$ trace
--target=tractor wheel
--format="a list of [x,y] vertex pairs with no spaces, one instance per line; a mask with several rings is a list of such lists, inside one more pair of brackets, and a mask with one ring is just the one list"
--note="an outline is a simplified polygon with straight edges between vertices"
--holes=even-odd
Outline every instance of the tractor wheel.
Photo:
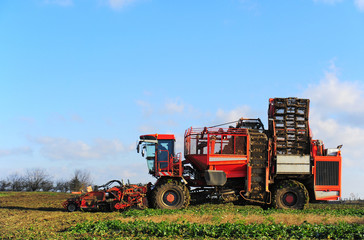
[[154,208],[165,209],[179,209],[184,208],[188,206],[190,201],[190,197],[188,189],[185,185],[176,181],[169,181],[157,186],[153,189],[151,199],[152,197],[152,203]]
[[72,202],[68,204],[67,207],[67,211],[69,212],[73,212],[77,210],[77,205],[74,203]]
[[309,200],[308,192],[304,185],[301,183],[297,181],[293,180],[287,180],[282,182],[275,188],[274,193],[272,205],[274,208],[281,209],[304,209]]

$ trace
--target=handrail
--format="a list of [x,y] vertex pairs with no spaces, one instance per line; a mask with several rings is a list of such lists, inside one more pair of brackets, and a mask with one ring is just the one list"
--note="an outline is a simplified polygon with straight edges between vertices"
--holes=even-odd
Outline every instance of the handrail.
[[[161,174],[161,172],[163,176],[182,176],[182,160],[181,162],[182,157],[181,153],[178,153],[174,156],[170,156],[168,150],[159,150],[162,151],[166,151],[168,154],[168,160],[157,161],[157,166],[156,171],[157,175]],[[167,163],[167,165],[165,168],[161,168],[161,164],[163,163]],[[177,165],[177,169],[176,167]]]
[[218,128],[214,127],[210,128],[211,127],[199,128],[195,128],[191,127],[185,131],[185,137],[190,135],[201,134],[247,134],[247,129],[243,128]]

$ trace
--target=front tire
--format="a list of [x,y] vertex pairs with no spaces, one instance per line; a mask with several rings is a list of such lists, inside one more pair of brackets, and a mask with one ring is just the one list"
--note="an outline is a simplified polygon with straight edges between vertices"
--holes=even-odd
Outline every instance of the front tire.
[[68,204],[67,207],[67,211],[69,212],[73,212],[77,210],[77,205],[74,203],[72,202]]
[[273,207],[277,208],[278,209],[300,209],[300,210],[304,209],[309,200],[308,192],[304,185],[301,183],[297,181],[293,180],[287,180],[280,183],[279,183],[274,192],[273,203],[272,202]]
[[190,199],[189,192],[186,186],[176,181],[168,181],[168,182],[158,185],[153,189],[152,194],[152,203],[154,208],[163,209],[179,209],[187,207],[189,205]]

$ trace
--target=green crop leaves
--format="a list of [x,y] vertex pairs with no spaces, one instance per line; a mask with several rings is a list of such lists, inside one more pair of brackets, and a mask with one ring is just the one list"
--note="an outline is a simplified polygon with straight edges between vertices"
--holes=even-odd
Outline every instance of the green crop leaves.
[[136,221],[124,222],[117,220],[111,220],[107,221],[86,222],[75,225],[67,230],[75,234],[82,234],[86,233],[100,235],[107,233],[117,233],[118,236],[138,236],[169,237],[176,236],[186,238],[206,237],[213,238],[252,238],[256,239],[261,238],[272,238],[276,239],[281,238],[292,238],[296,239],[301,238],[316,238],[321,239],[323,238],[364,239],[364,225],[356,224],[340,223],[336,225],[311,224],[305,223],[301,225],[293,225],[289,226],[284,224],[249,224],[251,225],[226,223],[218,225],[187,223],[182,224],[163,222],[158,223],[146,221]]
[[231,204],[202,204],[204,205],[190,206],[186,209],[177,210],[159,209],[149,209],[143,210],[133,209],[126,211],[120,214],[125,218],[130,217],[158,216],[163,215],[182,214],[202,216],[202,215],[209,214],[216,216],[225,213],[232,213],[245,216],[250,215],[257,215],[268,216],[272,214],[278,213],[285,214],[294,214],[301,215],[308,214],[336,216],[351,216],[364,217],[364,209],[362,206],[354,207],[356,206],[321,204],[310,204],[308,208],[304,210],[290,210],[272,209],[264,210],[260,207],[256,206],[238,206]]

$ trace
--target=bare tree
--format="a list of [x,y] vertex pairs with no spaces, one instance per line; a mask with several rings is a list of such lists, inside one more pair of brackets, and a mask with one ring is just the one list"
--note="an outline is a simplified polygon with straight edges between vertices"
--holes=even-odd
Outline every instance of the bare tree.
[[350,200],[354,201],[359,200],[360,200],[359,194],[358,193],[354,194],[356,193],[350,193]]
[[10,187],[10,182],[6,180],[2,179],[4,180],[0,180],[0,191],[5,191],[9,188],[7,187]]
[[48,191],[46,192],[53,190],[54,190],[53,182],[49,180],[46,180],[42,182],[40,186],[40,188],[44,191]]
[[18,174],[19,173],[15,173],[11,175],[7,178],[7,180],[10,184],[10,190],[15,191],[20,191],[24,190],[25,186],[25,182],[24,177]]
[[70,182],[68,181],[62,180],[58,180],[55,185],[55,190],[58,191],[62,192],[66,192],[70,191]]
[[29,191],[36,191],[42,189],[42,186],[47,186],[44,184],[51,182],[49,176],[44,169],[34,168],[36,169],[27,170],[26,172],[25,181],[26,189]]
[[80,191],[86,188],[87,186],[92,184],[91,181],[90,173],[86,170],[82,170],[78,169],[74,171],[74,174],[71,180],[70,181],[70,190],[73,191]]

